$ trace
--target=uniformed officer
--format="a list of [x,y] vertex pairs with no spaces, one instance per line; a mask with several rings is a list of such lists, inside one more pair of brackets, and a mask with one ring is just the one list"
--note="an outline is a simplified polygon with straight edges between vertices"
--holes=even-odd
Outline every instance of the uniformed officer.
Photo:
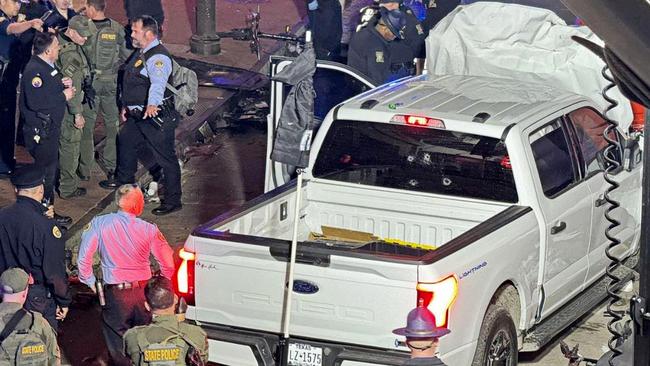
[[30,29],[41,29],[42,21],[38,19],[21,22],[16,22],[21,3],[17,0],[0,0],[0,176],[5,177],[11,173],[15,164],[14,154],[16,102],[17,93],[16,92],[19,81],[19,76],[22,66],[22,59],[18,35]]
[[56,65],[61,72],[63,76],[71,79],[73,87],[78,91],[73,98],[67,101],[67,106],[61,126],[61,132],[59,140],[59,194],[61,198],[68,199],[85,195],[87,190],[79,186],[79,178],[77,174],[80,157],[80,148],[85,121],[85,110],[93,108],[92,102],[88,103],[86,99],[87,93],[93,94],[90,83],[90,68],[89,61],[82,47],[86,41],[86,37],[81,36],[78,30],[86,26],[85,18],[76,16],[70,19],[65,33],[60,32],[58,37],[61,47]]
[[56,338],[56,334],[40,313],[25,310],[23,306],[28,297],[30,277],[25,271],[19,268],[11,268],[4,271],[0,276],[0,293],[2,297],[2,303],[0,303],[0,340],[3,352],[0,352],[0,364],[23,365],[60,365],[60,353]]
[[353,35],[349,45],[348,58],[348,65],[357,69],[378,84],[382,84],[409,75],[404,64],[405,60],[413,59],[412,54],[409,47],[395,47],[398,43],[394,40],[403,38],[403,29],[405,25],[405,15],[400,11],[380,8],[380,16],[375,24],[368,24]]
[[78,173],[82,180],[88,180],[95,160],[94,128],[98,113],[103,117],[106,138],[103,151],[99,155],[100,166],[106,171],[108,180],[114,180],[117,161],[117,151],[116,141],[119,125],[119,111],[116,98],[118,69],[132,52],[126,48],[125,34],[123,26],[116,21],[105,16],[106,0],[87,0],[85,13],[87,26],[79,31],[87,40],[83,47],[86,54],[90,60],[93,77],[92,86],[96,93],[93,102],[95,107],[91,109],[85,107],[86,124],[83,131]]
[[[157,215],[164,215],[181,209],[181,191],[180,168],[175,149],[175,131],[181,116],[173,109],[173,94],[166,88],[166,84],[173,84],[172,75],[172,61],[170,53],[158,40],[156,21],[147,15],[133,20],[132,25],[133,46],[140,49],[135,51],[125,65],[121,89],[122,116],[127,120],[119,133],[118,142],[118,154],[117,181],[122,184],[135,182],[135,175],[137,167],[138,147],[144,143],[153,153],[164,174],[162,182],[165,188],[165,194],[160,206],[151,212]],[[106,188],[116,187],[116,182],[103,181],[99,184]]]
[[447,366],[436,356],[439,343],[439,338],[451,332],[446,328],[437,326],[435,317],[428,308],[421,304],[408,313],[406,327],[393,330],[394,334],[406,337],[406,344],[411,351],[411,359],[405,362],[404,365],[415,366]]
[[71,298],[68,288],[68,279],[65,266],[64,241],[61,230],[53,220],[45,216],[47,210],[41,203],[44,191],[42,170],[37,165],[30,165],[17,169],[12,176],[12,182],[16,189],[17,199],[14,204],[0,210],[0,272],[12,267],[20,267],[30,274],[34,281],[31,285],[26,304],[26,309],[40,312],[55,330],[57,329],[57,319],[62,320],[66,317]]
[[152,324],[134,327],[124,334],[124,353],[129,356],[133,365],[183,365],[192,364],[187,358],[199,357],[203,364],[207,364],[208,354],[207,334],[198,326],[187,323],[178,319],[175,310],[179,297],[175,294],[171,281],[163,277],[153,277],[147,284],[144,291],[146,301],[145,306],[152,314]]
[[[21,112],[25,117],[25,124],[23,131],[26,147],[34,159],[36,164],[43,169],[45,176],[45,188],[44,199],[48,205],[54,205],[54,190],[56,173],[58,166],[58,148],[61,125],[65,112],[66,102],[74,97],[76,91],[70,78],[63,78],[61,74],[55,65],[59,52],[59,41],[54,33],[46,32],[38,32],[35,37],[33,43],[33,56],[25,67],[21,81],[20,108]],[[72,222],[72,218],[55,213],[54,219],[60,224],[65,225]]]
[[314,48],[317,59],[335,61],[337,60],[340,54],[342,33],[342,10],[339,0],[307,0],[309,27],[312,31]]
[[72,7],[72,0],[49,0],[48,4],[50,10],[43,16],[44,22],[44,27],[49,30],[60,30],[64,31],[67,26],[70,19],[76,15],[76,13]]
[[105,305],[102,311],[104,336],[111,356],[116,364],[129,364],[122,352],[122,335],[132,326],[149,324],[150,315],[144,307],[144,293],[143,288],[152,275],[150,265],[150,253],[158,261],[162,275],[170,279],[174,272],[173,256],[172,249],[156,226],[138,218],[144,208],[144,198],[139,186],[130,184],[119,187],[116,191],[116,201],[119,208],[119,212],[95,217],[82,233],[78,259],[79,277],[80,281],[96,291],[97,280],[93,272],[93,255],[99,250],[104,285]]
[[428,37],[428,32],[436,26],[440,20],[441,20],[454,10],[458,6],[459,6],[462,0],[425,0],[426,10],[426,16],[422,23],[423,26]]

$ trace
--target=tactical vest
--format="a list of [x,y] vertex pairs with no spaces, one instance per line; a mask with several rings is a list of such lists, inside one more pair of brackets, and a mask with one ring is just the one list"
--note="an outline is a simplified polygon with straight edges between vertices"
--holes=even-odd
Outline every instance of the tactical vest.
[[88,55],[93,63],[93,71],[98,75],[115,75],[117,71],[116,65],[118,61],[120,50],[119,44],[122,39],[122,35],[120,34],[121,26],[120,24],[110,19],[108,19],[110,25],[105,27],[97,28],[96,24],[91,19],[88,24],[93,36],[92,48]]
[[[125,67],[122,85],[122,104],[129,106],[135,105],[142,106],[146,106],[148,101],[148,94],[151,83],[149,78],[141,74],[142,69],[146,67],[146,60],[153,55],[160,54],[164,55],[172,59],[172,57],[165,47],[161,43],[142,54],[138,51],[134,52],[127,62]],[[165,88],[164,97],[169,99],[173,96],[172,92]],[[172,85],[173,81],[173,73],[170,73],[167,83]]]
[[[24,366],[44,366],[48,365],[49,357],[47,347],[44,341],[41,337],[42,329],[39,324],[35,320],[35,315],[30,311],[24,317],[30,319],[31,325],[27,328],[17,328],[0,344],[0,364],[7,362],[11,365]],[[4,324],[0,328],[4,328]]]
[[180,330],[177,332],[173,332],[165,327],[160,327],[170,332],[169,336],[160,342],[152,343],[147,339],[145,330],[141,331],[137,336],[138,346],[141,352],[140,365],[163,366],[186,365],[186,355],[189,348],[188,343],[184,340]]
[[57,63],[57,65],[64,76],[71,77],[82,71],[84,76],[88,74],[90,69],[86,58],[82,52],[81,47],[71,41],[66,39],[61,41],[61,46]]

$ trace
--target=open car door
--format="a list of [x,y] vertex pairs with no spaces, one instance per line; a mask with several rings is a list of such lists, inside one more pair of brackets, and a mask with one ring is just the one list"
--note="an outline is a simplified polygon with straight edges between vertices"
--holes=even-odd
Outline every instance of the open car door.
[[[316,128],[313,139],[318,132],[318,128],[329,111],[337,105],[346,100],[375,87],[375,85],[359,72],[345,65],[333,62],[317,60],[317,69],[314,75],[314,88],[316,95],[314,102],[314,115]],[[272,161],[270,157],[275,137],[275,132],[278,125],[282,107],[291,87],[281,82],[271,80],[271,94],[270,113],[267,118],[267,153],[265,181],[265,193],[286,183],[295,177],[294,168],[284,164]],[[293,62],[293,58],[273,56],[270,62],[270,73],[272,78],[287,66]]]

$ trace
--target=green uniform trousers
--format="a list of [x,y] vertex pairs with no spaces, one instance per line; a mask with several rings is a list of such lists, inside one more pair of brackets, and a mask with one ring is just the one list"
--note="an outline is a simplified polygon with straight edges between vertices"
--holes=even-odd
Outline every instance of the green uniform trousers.
[[117,153],[116,142],[116,138],[119,126],[119,112],[117,104],[117,75],[96,75],[93,84],[96,94],[94,108],[90,109],[85,104],[84,109],[85,125],[81,142],[79,165],[79,174],[83,176],[90,176],[94,161],[95,153],[94,133],[96,120],[98,115],[102,115],[104,123],[106,139],[103,150],[99,155],[99,162],[103,169],[114,172],[116,168]]
[[79,165],[80,144],[82,139],[83,129],[79,129],[74,126],[74,116],[66,110],[64,118],[61,127],[61,132],[59,140],[59,168],[60,172],[59,185],[59,192],[61,196],[70,195],[77,189],[79,181],[77,174],[77,169]]

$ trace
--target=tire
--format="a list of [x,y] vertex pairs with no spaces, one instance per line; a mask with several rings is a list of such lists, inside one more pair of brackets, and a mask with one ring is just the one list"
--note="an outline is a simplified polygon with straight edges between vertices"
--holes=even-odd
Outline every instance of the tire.
[[472,366],[516,366],[518,363],[518,353],[517,334],[515,326],[511,316],[507,309],[495,304],[489,306],[483,321]]

